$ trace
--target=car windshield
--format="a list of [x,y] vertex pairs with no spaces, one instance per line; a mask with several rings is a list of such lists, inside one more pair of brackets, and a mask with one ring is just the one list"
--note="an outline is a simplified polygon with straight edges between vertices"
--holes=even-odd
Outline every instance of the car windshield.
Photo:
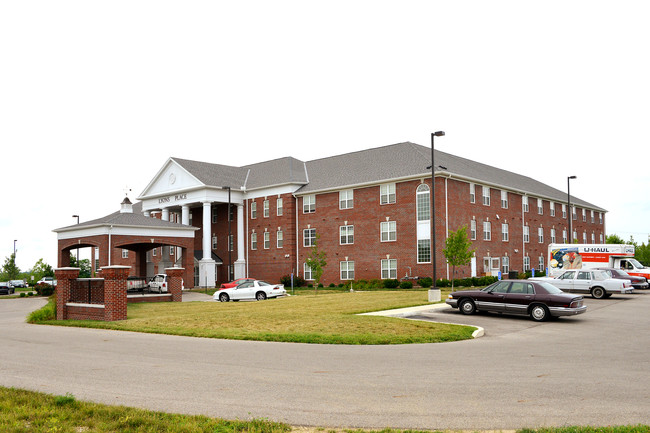
[[560,289],[547,282],[538,282],[538,284],[544,288],[549,294],[556,294],[563,293]]
[[635,268],[639,269],[643,269],[644,267],[642,264],[635,259],[628,259],[628,262],[634,266]]

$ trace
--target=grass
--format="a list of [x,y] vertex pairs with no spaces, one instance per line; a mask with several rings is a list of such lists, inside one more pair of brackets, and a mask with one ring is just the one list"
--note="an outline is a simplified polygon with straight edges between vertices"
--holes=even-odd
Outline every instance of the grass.
[[427,291],[383,291],[379,292],[356,292],[305,294],[260,302],[231,302],[227,303],[211,302],[128,304],[128,320],[113,322],[83,321],[62,321],[48,320],[48,314],[32,318],[32,323],[43,323],[67,326],[75,326],[199,337],[247,340],[332,344],[397,344],[446,342],[469,339],[475,328],[471,327],[375,316],[358,316],[359,313],[428,304]]
[[[95,433],[144,433],[148,432],[185,433],[213,432],[214,433],[288,433],[294,431],[292,426],[267,420],[255,419],[248,421],[220,419],[197,415],[185,415],[164,413],[120,406],[112,406],[80,401],[70,394],[58,396],[11,388],[0,387],[0,431],[8,433],[74,432]],[[518,433],[650,433],[650,427],[646,425],[628,426],[586,427],[582,426],[517,430]],[[385,429],[377,431],[355,429],[349,430],[319,428],[307,429],[302,427],[294,429],[298,432],[377,433],[417,433],[413,430],[401,430]]]

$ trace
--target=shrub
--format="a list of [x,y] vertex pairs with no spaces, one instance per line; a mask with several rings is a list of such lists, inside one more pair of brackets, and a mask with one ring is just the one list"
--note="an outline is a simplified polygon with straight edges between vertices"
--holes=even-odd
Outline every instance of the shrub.
[[49,296],[53,294],[54,292],[54,287],[49,284],[45,283],[39,283],[34,288],[37,294],[41,296]]
[[34,293],[32,292],[28,292],[28,296],[34,296]]
[[[305,280],[302,278],[298,276],[294,275],[293,281],[294,285],[294,287],[304,287],[305,285]],[[281,284],[283,284],[286,288],[290,288],[291,286],[291,276],[289,275],[284,275],[280,280]]]
[[330,283],[329,286],[331,288],[332,288],[336,287],[334,283]]
[[451,283],[449,280],[445,279],[438,279],[436,282],[436,287],[444,288],[446,287],[450,287]]
[[50,297],[48,302],[45,306],[38,310],[34,311],[28,315],[27,322],[30,323],[36,323],[49,320],[56,320],[56,300],[54,297]]
[[413,283],[409,281],[404,281],[400,283],[399,287],[403,289],[410,289],[413,287]]
[[385,279],[387,280],[383,280],[383,284],[384,288],[397,288],[399,285],[399,281],[396,279]]
[[318,286],[318,288],[324,288],[324,284],[323,283],[319,283]]
[[20,297],[25,297],[27,296],[25,292],[21,292],[20,295]]
[[313,288],[313,284],[311,283],[310,283],[306,286],[309,288]]
[[428,277],[422,277],[424,278],[420,278],[417,282],[420,287],[424,288],[428,288],[432,286],[432,278]]

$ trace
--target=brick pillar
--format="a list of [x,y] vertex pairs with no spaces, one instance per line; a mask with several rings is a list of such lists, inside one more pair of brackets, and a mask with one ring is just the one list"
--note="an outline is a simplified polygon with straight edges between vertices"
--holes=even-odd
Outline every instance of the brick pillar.
[[104,321],[110,321],[125,320],[127,317],[127,278],[129,274],[130,266],[109,266],[101,268],[101,275],[104,279],[104,296],[105,313]]
[[168,290],[172,295],[172,302],[182,302],[182,284],[183,280],[184,268],[175,267],[173,268],[166,268],[165,271],[168,277]]
[[66,304],[70,298],[71,284],[72,286],[71,280],[76,280],[78,277],[80,272],[80,268],[75,268],[67,267],[65,268],[59,268],[55,269],[55,277],[57,280],[56,292],[57,320],[65,320],[67,317]]

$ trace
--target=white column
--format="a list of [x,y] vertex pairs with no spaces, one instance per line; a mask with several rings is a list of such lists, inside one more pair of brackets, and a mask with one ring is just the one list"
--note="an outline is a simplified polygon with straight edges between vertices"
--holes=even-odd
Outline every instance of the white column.
[[182,213],[181,220],[182,224],[187,225],[189,225],[189,206],[187,205],[183,205],[182,208]]
[[169,221],[169,209],[167,208],[163,208],[162,211],[162,215],[161,219],[164,221]]
[[203,253],[203,257],[199,263],[199,286],[204,287],[215,287],[215,280],[216,262],[211,257],[211,202],[203,202],[203,223],[202,227],[203,231],[202,241]]
[[237,259],[234,264],[235,279],[246,277],[245,244],[245,238],[244,219],[245,213],[243,204],[237,204]]

